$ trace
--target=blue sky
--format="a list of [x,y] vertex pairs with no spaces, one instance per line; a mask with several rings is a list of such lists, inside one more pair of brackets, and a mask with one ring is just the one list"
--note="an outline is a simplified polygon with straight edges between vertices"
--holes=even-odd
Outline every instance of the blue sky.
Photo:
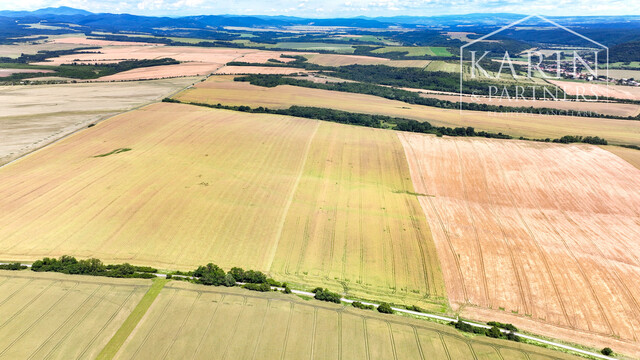
[[145,15],[163,15],[172,16],[206,14],[241,14],[286,15],[312,17],[351,17],[361,15],[372,16],[419,15],[426,16],[452,14],[461,14],[481,12],[508,12],[525,14],[558,15],[640,15],[640,1],[618,0],[599,1],[587,0],[473,0],[378,0],[374,1],[354,0],[271,0],[267,1],[243,0],[81,0],[0,0],[0,10],[33,10],[50,6],[69,6],[97,12],[127,13]]

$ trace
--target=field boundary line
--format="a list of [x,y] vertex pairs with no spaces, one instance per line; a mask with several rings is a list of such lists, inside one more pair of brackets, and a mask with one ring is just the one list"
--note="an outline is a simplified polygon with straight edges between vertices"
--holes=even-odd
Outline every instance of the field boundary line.
[[282,233],[291,204],[296,193],[303,174],[304,172],[310,150],[320,125],[320,121],[316,121],[316,127],[311,135],[303,153],[303,157],[299,172],[285,206],[283,210],[283,213],[278,225],[276,233],[276,238],[271,250],[269,252],[265,269],[266,271],[270,271],[276,254],[279,243],[282,237]]
[[98,355],[95,359],[102,360],[108,360],[113,359],[116,354],[143,317],[154,302],[168,280],[164,279],[155,279],[147,292],[136,306],[131,313]]

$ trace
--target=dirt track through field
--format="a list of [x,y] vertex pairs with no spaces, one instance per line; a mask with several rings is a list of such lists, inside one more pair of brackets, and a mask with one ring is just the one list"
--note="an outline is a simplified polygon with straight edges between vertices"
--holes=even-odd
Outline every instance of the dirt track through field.
[[557,145],[515,141],[450,138],[400,133],[410,166],[416,191],[430,195],[419,198],[434,235],[450,302],[469,316],[477,315],[473,309],[492,309],[491,314],[498,319],[509,313],[509,320],[523,318],[606,337],[613,336],[635,343],[640,326],[640,288],[635,281],[640,275],[640,252],[636,245],[640,232],[640,171],[607,151],[588,145]]

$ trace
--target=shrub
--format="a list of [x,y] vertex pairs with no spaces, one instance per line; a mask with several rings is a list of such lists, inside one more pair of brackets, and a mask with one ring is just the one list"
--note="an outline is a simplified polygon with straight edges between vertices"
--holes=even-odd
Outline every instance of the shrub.
[[516,332],[519,330],[513,325],[508,323],[504,323],[492,321],[487,323],[489,326],[493,326],[511,331],[512,332]]
[[406,309],[412,311],[419,312],[423,312],[425,311],[421,308],[415,305],[410,305],[412,306],[406,306]]
[[166,279],[169,279],[167,280],[172,279],[172,275],[171,274],[167,274],[166,277]]
[[611,356],[613,354],[613,350],[611,348],[607,347],[606,347],[601,350],[601,353],[606,356]]
[[209,285],[218,286],[224,284],[226,274],[221,268],[214,264],[210,263],[205,266],[201,266],[194,272],[194,276],[199,278],[199,282],[205,285]]
[[12,263],[10,264],[4,264],[0,265],[0,270],[20,270],[25,269],[28,267],[24,265],[22,265],[19,263]]
[[318,300],[337,303],[340,304],[341,302],[341,296],[338,294],[330,291],[327,289],[317,288],[313,291],[315,294],[314,298]]
[[388,303],[382,303],[377,307],[378,312],[383,313],[392,314],[393,312],[392,308],[391,307]]
[[486,336],[494,338],[501,338],[503,335],[501,331],[498,327],[494,326],[491,327],[491,328],[485,331],[486,335]]
[[243,288],[255,291],[266,292],[271,291],[271,288],[269,284],[265,283],[257,284],[251,283],[247,283],[241,287],[243,287]]
[[352,304],[352,306],[360,309],[371,310],[373,310],[375,307],[372,305],[368,305],[362,304],[362,303],[358,301],[354,301]]
[[228,287],[232,287],[236,285],[236,281],[232,274],[230,273],[225,274],[224,285]]

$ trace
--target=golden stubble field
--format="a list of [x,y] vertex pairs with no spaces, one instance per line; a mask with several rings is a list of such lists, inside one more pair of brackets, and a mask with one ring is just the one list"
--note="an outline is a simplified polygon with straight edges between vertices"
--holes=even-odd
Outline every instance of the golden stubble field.
[[233,76],[212,76],[208,80],[178,94],[176,98],[183,101],[202,102],[214,104],[260,106],[271,108],[287,108],[293,105],[323,107],[353,112],[388,115],[430,122],[433,126],[462,127],[471,126],[478,130],[506,133],[515,137],[544,138],[557,138],[567,135],[598,136],[603,137],[613,144],[631,144],[640,145],[640,121],[634,121],[596,118],[499,113],[451,110],[406,103],[368,95],[299,87],[286,85],[270,88],[255,86],[245,82],[233,82]]
[[[97,257],[107,262],[129,262],[185,271],[212,261],[228,269],[235,266],[267,271],[277,278],[289,279],[306,286],[326,284],[333,289],[360,296],[418,303],[444,303],[444,287],[428,227],[415,197],[402,147],[392,131],[339,125],[292,117],[250,114],[176,104],[160,103],[114,117],[0,169],[0,258],[22,260],[67,254],[83,257]],[[101,157],[93,157],[126,148],[132,150]]]
[[156,359],[165,358],[216,359],[430,359],[438,360],[461,359],[496,360],[508,359],[525,360],[576,359],[572,356],[529,345],[481,337],[467,338],[448,326],[392,315],[383,315],[373,311],[358,310],[352,307],[299,299],[295,296],[271,293],[264,294],[229,288],[211,288],[172,281],[165,287],[138,326],[116,355],[114,359]]
[[94,359],[115,333],[151,285],[151,281],[136,279],[114,279],[85,276],[73,276],[50,273],[34,273],[30,271],[0,271],[0,359]]
[[[22,155],[47,144],[75,130],[120,112],[160,99],[196,82],[199,78],[177,78],[175,79],[118,83],[87,83],[46,85],[0,86],[0,101],[3,105],[0,122],[0,166]],[[33,98],[39,99],[34,103]]]
[[600,347],[611,346],[639,355],[638,334],[640,330],[640,287],[636,281],[640,276],[640,250],[636,244],[640,234],[640,170],[603,149],[588,145],[565,145],[480,139],[442,138],[401,132],[400,137],[407,154],[416,191],[427,195],[419,198],[433,233],[450,302],[466,316],[488,320],[494,318],[544,334]]

